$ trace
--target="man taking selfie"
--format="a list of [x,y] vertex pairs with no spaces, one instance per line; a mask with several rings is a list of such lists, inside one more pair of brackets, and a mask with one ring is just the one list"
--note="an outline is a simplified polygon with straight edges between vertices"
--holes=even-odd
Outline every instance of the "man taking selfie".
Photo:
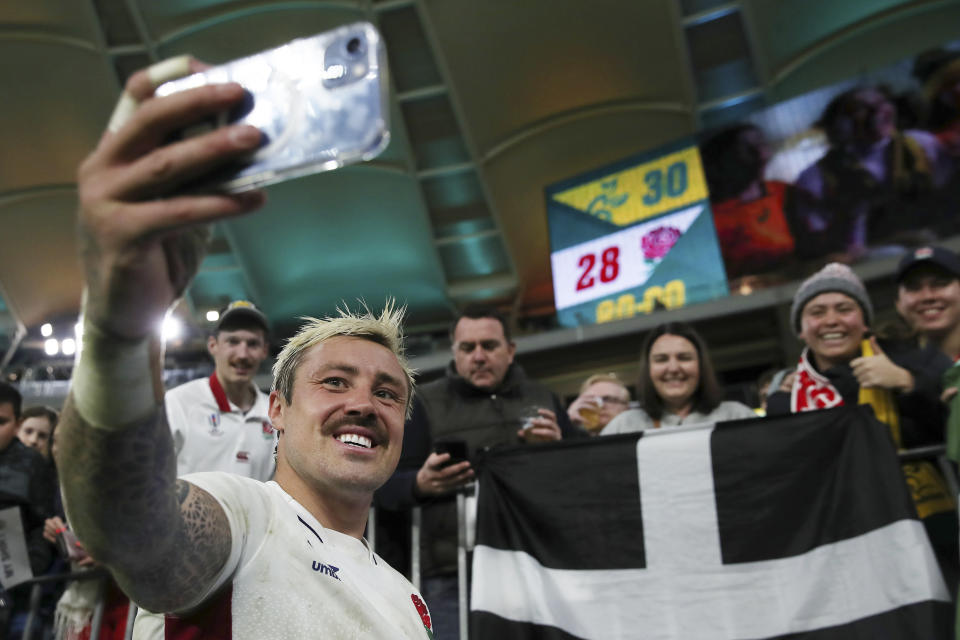
[[[170,70],[170,61],[133,75],[107,132],[78,173],[80,239],[87,284],[84,312],[84,342],[62,418],[58,462],[71,524],[94,558],[108,567],[128,596],[150,613],[138,615],[135,638],[428,638],[432,633],[430,616],[417,590],[370,551],[362,537],[373,491],[391,475],[399,459],[404,420],[413,395],[412,377],[401,352],[400,313],[389,306],[378,317],[369,313],[309,322],[278,355],[268,414],[279,434],[276,482],[263,483],[224,472],[200,473],[177,480],[173,442],[164,411],[158,322],[188,286],[202,257],[203,224],[251,212],[264,202],[263,193],[178,195],[178,186],[258,147],[260,131],[244,124],[231,126],[167,145],[171,132],[238,105],[244,94],[237,84],[204,86],[156,99],[152,90]],[[182,59],[180,75],[199,68],[196,62]]]

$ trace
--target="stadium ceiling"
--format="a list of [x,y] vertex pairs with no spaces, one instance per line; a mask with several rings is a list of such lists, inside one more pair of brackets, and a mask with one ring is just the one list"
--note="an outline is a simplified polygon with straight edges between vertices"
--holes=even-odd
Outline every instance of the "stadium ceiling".
[[385,153],[373,162],[270,187],[268,207],[254,216],[217,225],[209,253],[180,313],[201,328],[205,312],[238,297],[254,300],[284,335],[300,316],[331,313],[339,301],[362,298],[374,305],[391,295],[408,304],[413,331],[442,327],[457,307],[477,301],[499,305],[521,318],[550,315],[553,305],[543,186],[734,118],[740,113],[878,67],[956,38],[960,7],[958,0],[739,0],[294,0],[8,0],[0,5],[0,137],[0,294],[0,349],[18,345],[18,334],[35,337],[40,323],[73,323],[82,291],[74,237],[75,167],[99,137],[125,78],[136,68],[185,52],[215,64],[360,19],[375,22],[385,36],[392,77],[392,140]]

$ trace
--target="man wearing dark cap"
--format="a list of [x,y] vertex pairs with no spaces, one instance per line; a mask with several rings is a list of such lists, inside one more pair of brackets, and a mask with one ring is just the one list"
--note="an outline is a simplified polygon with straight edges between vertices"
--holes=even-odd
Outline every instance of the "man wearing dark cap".
[[960,258],[953,251],[938,247],[920,247],[905,255],[898,266],[897,275],[898,291],[896,303],[897,311],[918,335],[923,346],[929,344],[938,348],[954,361],[960,356]]
[[167,392],[165,396],[165,406],[177,456],[177,475],[203,471],[224,471],[265,481],[272,477],[274,470],[274,444],[273,429],[268,415],[269,397],[256,386],[253,380],[268,352],[266,316],[249,301],[233,301],[222,313],[207,346],[215,364],[215,370],[209,377],[191,381]]
[[791,309],[791,323],[806,346],[800,357],[791,391],[773,393],[768,400],[768,415],[779,415],[856,404],[874,404],[875,397],[884,396],[882,404],[897,415],[889,420],[898,424],[892,431],[898,446],[909,448],[942,441],[945,413],[939,398],[941,391],[940,377],[950,361],[935,349],[918,349],[877,338],[871,334],[874,312],[868,292],[859,277],[845,264],[831,263],[804,281],[796,292]]

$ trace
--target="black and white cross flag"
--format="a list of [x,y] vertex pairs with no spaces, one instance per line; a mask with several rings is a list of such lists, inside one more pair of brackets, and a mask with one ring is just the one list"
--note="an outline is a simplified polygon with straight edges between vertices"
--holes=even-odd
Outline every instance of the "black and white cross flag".
[[471,599],[472,637],[480,640],[526,638],[558,639],[743,640],[780,638],[902,640],[949,638],[952,613],[945,585],[924,530],[911,502],[887,428],[862,408],[846,407],[782,417],[670,429],[490,452],[481,463]]

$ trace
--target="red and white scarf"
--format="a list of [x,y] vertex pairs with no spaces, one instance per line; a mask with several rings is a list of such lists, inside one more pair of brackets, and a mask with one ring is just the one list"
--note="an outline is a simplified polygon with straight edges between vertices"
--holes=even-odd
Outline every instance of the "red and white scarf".
[[843,405],[844,403],[842,396],[827,378],[813,367],[809,360],[810,354],[809,348],[804,348],[799,360],[791,391],[790,409],[792,413],[830,408]]

